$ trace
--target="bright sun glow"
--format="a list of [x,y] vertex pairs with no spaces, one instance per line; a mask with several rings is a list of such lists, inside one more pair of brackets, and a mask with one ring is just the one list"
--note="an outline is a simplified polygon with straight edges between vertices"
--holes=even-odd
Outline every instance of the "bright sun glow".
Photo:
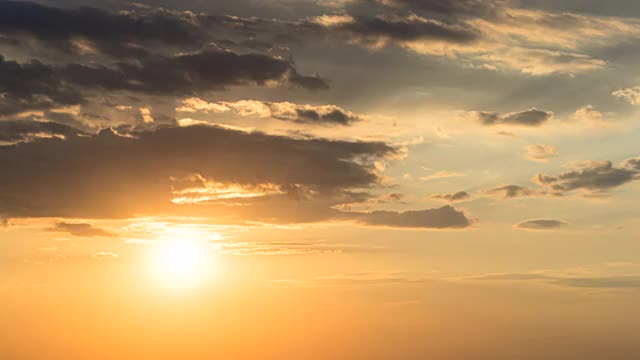
[[212,263],[210,249],[205,242],[186,239],[176,239],[172,240],[163,240],[154,245],[150,255],[151,270],[154,276],[162,284],[171,288],[192,288],[201,285],[206,281],[210,274]]

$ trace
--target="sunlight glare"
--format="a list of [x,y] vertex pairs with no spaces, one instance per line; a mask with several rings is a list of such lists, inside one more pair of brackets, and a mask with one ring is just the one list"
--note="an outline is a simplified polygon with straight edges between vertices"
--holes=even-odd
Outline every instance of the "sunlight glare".
[[172,288],[192,288],[203,284],[210,274],[211,270],[212,261],[210,249],[206,242],[187,239],[173,239],[169,240],[164,240],[153,246],[151,253],[151,270],[156,280],[165,286]]

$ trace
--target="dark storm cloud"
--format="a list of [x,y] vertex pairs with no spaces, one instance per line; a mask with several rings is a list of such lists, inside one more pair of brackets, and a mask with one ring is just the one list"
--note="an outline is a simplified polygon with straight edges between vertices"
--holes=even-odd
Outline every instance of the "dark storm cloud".
[[373,18],[357,16],[333,23],[320,21],[327,28],[336,32],[342,32],[359,41],[377,46],[380,42],[391,41],[395,42],[418,41],[426,41],[430,40],[457,43],[469,43],[478,39],[479,34],[471,28],[466,26],[448,24],[433,20],[423,18],[416,16],[403,17],[387,16],[378,16]]
[[409,11],[416,13],[424,13],[449,19],[468,16],[481,17],[493,16],[509,4],[509,0],[360,0],[356,3],[363,4],[379,4],[390,8]]
[[95,46],[100,52],[119,57],[145,54],[145,47],[149,45],[169,45],[178,47],[195,46],[204,43],[204,35],[197,23],[197,17],[191,13],[168,12],[163,10],[149,11],[139,8],[134,11],[110,12],[100,9],[88,7],[72,8],[57,8],[30,2],[2,1],[0,5],[0,32],[15,35],[25,34],[40,40],[47,45],[74,52],[91,51],[91,49],[82,49],[79,40],[89,40],[88,47]]
[[6,60],[0,53],[0,115],[9,115],[29,110],[37,110],[46,109],[58,105],[75,105],[83,102],[83,98],[79,91],[68,86],[59,75],[54,67],[35,60],[25,63],[21,63]]
[[563,221],[548,219],[538,219],[534,220],[531,220],[520,223],[516,225],[516,228],[527,230],[547,230],[560,228],[568,226],[568,223]]
[[501,124],[506,125],[529,126],[533,127],[542,125],[553,118],[553,113],[533,108],[528,110],[518,112],[508,113],[488,112],[480,111],[472,112],[471,115],[483,124],[488,126]]
[[[0,189],[0,213],[7,216],[112,217],[127,217],[139,212],[161,211],[170,208],[172,178],[180,178],[196,173],[220,183],[257,186],[272,184],[294,201],[317,197],[325,208],[337,201],[353,200],[350,189],[371,187],[379,181],[370,161],[395,154],[395,149],[383,143],[334,141],[319,139],[294,139],[255,132],[251,133],[207,126],[193,126],[184,128],[166,128],[120,136],[106,129],[94,136],[70,137],[65,140],[55,139],[41,139],[33,142],[0,147]],[[274,206],[271,211],[275,213],[279,210]]]
[[74,236],[81,237],[113,237],[116,235],[105,230],[88,223],[78,223],[56,222],[52,227],[46,230],[53,232],[63,232],[68,233]]
[[114,67],[69,64],[60,69],[64,78],[77,85],[89,88],[99,88],[109,90],[125,90],[162,95],[183,95],[222,89],[226,86],[255,84],[264,85],[270,82],[285,82],[308,89],[323,89],[328,88],[327,82],[318,77],[301,75],[297,72],[292,63],[281,58],[259,54],[241,54],[216,48],[200,52],[166,57],[157,57],[145,59],[137,63],[119,63]]
[[[309,138],[301,139],[199,125],[182,128],[160,128],[155,130],[132,132],[123,137],[108,129],[92,136],[71,136],[66,139],[39,139],[32,142],[0,147],[0,189],[0,214],[4,217],[121,218],[144,214],[170,214],[208,217],[240,221],[263,221],[284,223],[347,220],[371,225],[430,229],[465,228],[471,223],[464,213],[448,206],[437,209],[401,212],[380,211],[365,213],[336,210],[337,205],[364,202],[373,197],[367,190],[379,186],[380,177],[375,173],[374,161],[396,155],[397,150],[381,142],[351,142]],[[60,230],[87,230],[85,226],[61,225]]]
[[70,126],[53,122],[44,122],[28,120],[14,120],[12,121],[0,121],[0,142],[9,142],[28,141],[43,137],[61,136],[63,137],[74,136],[80,134],[80,131]]
[[[36,60],[25,63],[5,60],[0,54],[0,115],[11,115],[26,111],[43,110],[69,105],[83,104],[88,101],[82,91],[86,89],[100,91],[104,90],[136,92],[149,95],[191,95],[203,92],[222,90],[226,87],[237,85],[266,85],[270,83],[284,83],[313,90],[329,88],[327,82],[320,77],[300,75],[291,62],[282,58],[259,54],[241,54],[216,48],[200,52],[167,57],[159,56],[146,58],[137,62],[120,62],[112,66],[73,64],[60,65],[46,64]],[[335,118],[341,114],[332,114]]]
[[440,208],[412,211],[399,212],[385,211],[375,211],[368,213],[352,213],[358,221],[368,225],[407,228],[453,229],[468,228],[472,223],[462,211],[460,211],[448,205]]
[[569,192],[575,190],[582,190],[593,193],[605,192],[610,189],[618,187],[637,179],[640,173],[639,161],[637,157],[625,161],[619,166],[614,166],[611,161],[592,161],[580,164],[573,165],[573,169],[563,172],[556,176],[552,176],[544,174],[539,174],[535,177],[535,181],[542,186],[549,188],[553,191],[558,192]]
[[443,200],[449,202],[456,202],[468,200],[472,197],[471,196],[468,192],[464,191],[459,191],[457,192],[445,194],[435,194],[431,196],[432,199],[439,200]]

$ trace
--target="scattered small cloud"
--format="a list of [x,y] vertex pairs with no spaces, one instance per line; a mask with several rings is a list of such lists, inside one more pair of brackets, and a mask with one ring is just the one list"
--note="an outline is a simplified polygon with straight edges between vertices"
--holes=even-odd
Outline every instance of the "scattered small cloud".
[[94,225],[87,223],[79,223],[57,222],[51,227],[46,230],[56,232],[65,232],[78,237],[112,237],[116,236],[116,235],[108,231],[94,226]]
[[431,196],[431,199],[449,202],[459,202],[469,200],[471,199],[471,194],[465,191],[458,191],[453,193],[439,194],[435,194]]
[[502,125],[509,126],[515,126],[536,127],[544,124],[553,118],[554,114],[550,112],[532,108],[527,110],[516,112],[507,113],[478,111],[473,111],[469,113],[471,119],[477,121],[486,126]]
[[525,221],[515,225],[516,228],[526,230],[535,230],[533,231],[542,230],[549,230],[561,228],[566,227],[569,225],[567,222],[558,220],[546,219],[538,219],[532,220]]
[[557,156],[557,152],[555,146],[545,145],[531,145],[526,148],[526,158],[532,161],[541,162],[545,162],[554,157]]
[[441,179],[456,177],[460,177],[465,176],[465,174],[457,172],[447,171],[440,171],[433,174],[426,176],[422,177],[421,180],[427,181]]
[[109,252],[99,252],[92,255],[92,258],[98,260],[113,260],[118,258],[119,256],[118,254]]

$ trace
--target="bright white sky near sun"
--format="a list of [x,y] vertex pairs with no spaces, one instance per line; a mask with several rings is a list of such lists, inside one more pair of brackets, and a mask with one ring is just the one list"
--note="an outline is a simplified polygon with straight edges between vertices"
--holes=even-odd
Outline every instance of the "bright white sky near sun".
[[0,1],[0,325],[0,359],[228,358],[233,359],[636,359],[640,288],[640,146],[640,71],[640,2],[627,0],[292,0],[184,1]]

